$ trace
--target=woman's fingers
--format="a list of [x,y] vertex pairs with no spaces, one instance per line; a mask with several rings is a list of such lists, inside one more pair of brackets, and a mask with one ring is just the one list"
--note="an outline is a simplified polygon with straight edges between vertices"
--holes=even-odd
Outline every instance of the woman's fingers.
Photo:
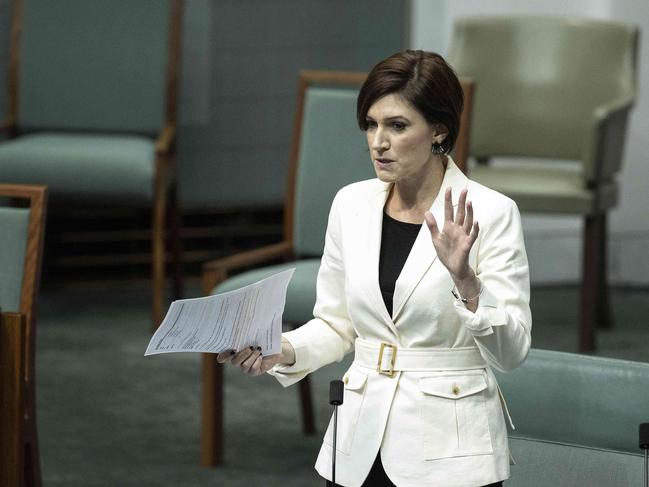
[[470,201],[466,203],[466,216],[463,223],[463,228],[465,232],[465,233],[469,234],[472,229],[473,225],[473,209],[472,204]]
[[460,193],[457,212],[455,218],[455,223],[461,226],[465,225],[464,224],[466,211],[466,202],[467,190],[463,189]]
[[220,363],[225,363],[231,360],[235,354],[235,350],[230,350],[217,354],[217,362]]
[[445,190],[445,201],[444,205],[445,211],[445,223],[454,221],[453,215],[452,194],[452,190],[450,186]]
[[256,347],[258,348],[253,351],[239,366],[244,373],[249,374],[250,370],[257,360],[261,355],[261,347]]
[[262,358],[261,354],[261,350],[259,346],[240,366],[244,373],[252,374],[255,366],[258,372],[261,363]]
[[429,210],[428,212],[426,212],[424,216],[426,224],[428,227],[431,234],[431,236],[434,240],[439,234],[439,230],[437,226],[437,223],[433,215]]
[[248,347],[236,353],[231,360],[231,363],[236,366],[241,366],[245,360],[246,360],[254,353],[255,349],[252,347]]

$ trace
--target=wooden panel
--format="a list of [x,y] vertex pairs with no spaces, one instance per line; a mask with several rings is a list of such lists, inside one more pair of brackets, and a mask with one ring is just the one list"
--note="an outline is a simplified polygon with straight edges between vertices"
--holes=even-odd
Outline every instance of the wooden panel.
[[25,407],[24,386],[23,377],[25,373],[25,319],[24,315],[13,313],[0,313],[0,486],[23,486],[23,422],[22,418]]

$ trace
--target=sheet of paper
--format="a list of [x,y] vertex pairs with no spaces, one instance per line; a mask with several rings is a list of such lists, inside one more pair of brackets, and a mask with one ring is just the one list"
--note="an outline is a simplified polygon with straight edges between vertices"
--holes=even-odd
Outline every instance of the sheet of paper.
[[229,350],[240,350],[246,346],[260,347],[263,355],[279,353],[281,349],[282,316],[285,304],[287,287],[295,269],[294,268],[279,273],[257,282],[233,291],[201,298],[179,300],[172,303],[162,323],[153,336],[146,350],[145,355],[176,352],[206,352],[217,353]]

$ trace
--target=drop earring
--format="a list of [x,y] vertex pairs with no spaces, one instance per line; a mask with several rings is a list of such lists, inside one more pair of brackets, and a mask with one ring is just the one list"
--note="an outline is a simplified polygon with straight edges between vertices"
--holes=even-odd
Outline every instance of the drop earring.
[[443,147],[442,144],[438,143],[433,143],[432,146],[431,152],[435,155],[442,155],[446,152],[445,151]]

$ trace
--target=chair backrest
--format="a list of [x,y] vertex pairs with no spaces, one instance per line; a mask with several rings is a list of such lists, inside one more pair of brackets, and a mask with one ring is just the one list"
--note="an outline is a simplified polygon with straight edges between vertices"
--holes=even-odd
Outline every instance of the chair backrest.
[[509,373],[497,373],[498,380],[508,404],[516,429],[512,432],[512,436],[574,444],[591,447],[638,453],[638,425],[642,422],[649,422],[649,363],[644,363],[545,350],[532,349],[525,363],[519,368]]
[[[322,254],[329,210],[336,192],[347,184],[375,177],[364,133],[359,130],[356,120],[356,101],[360,87],[366,77],[365,73],[318,71],[304,71],[300,73],[297,104],[290,163],[284,226],[285,239],[293,242],[294,253],[299,257],[318,256]],[[461,80],[465,96],[465,108],[453,158],[463,169],[468,150],[469,116],[472,104],[473,82],[468,79]]]
[[476,82],[477,92],[474,102],[471,154],[480,157],[499,156],[522,156],[579,160],[582,153],[589,122],[598,106],[634,95],[636,90],[636,63],[638,32],[637,28],[621,24],[591,20],[532,16],[528,17],[487,17],[460,19],[455,24],[448,58],[460,76],[469,76]]
[[180,14],[180,0],[145,1],[141,0],[65,0],[52,2],[47,0],[14,0],[10,73],[10,88],[9,103],[10,117],[20,130],[50,129],[65,130],[83,130],[154,133],[160,130],[173,105],[169,100],[175,93]]

